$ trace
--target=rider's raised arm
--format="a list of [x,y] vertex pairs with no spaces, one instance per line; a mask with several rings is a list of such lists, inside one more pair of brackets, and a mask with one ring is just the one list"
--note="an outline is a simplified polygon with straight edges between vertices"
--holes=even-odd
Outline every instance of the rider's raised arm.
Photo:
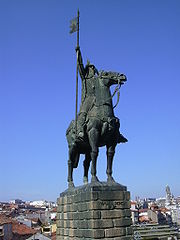
[[78,65],[79,73],[80,75],[82,80],[86,79],[85,78],[85,69],[83,63],[82,55],[79,47],[76,48],[77,56]]

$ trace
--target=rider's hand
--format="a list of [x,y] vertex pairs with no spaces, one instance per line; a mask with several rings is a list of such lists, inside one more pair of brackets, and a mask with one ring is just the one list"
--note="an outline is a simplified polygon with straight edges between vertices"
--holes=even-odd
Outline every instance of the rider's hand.
[[75,48],[76,52],[80,50],[80,47],[78,46]]

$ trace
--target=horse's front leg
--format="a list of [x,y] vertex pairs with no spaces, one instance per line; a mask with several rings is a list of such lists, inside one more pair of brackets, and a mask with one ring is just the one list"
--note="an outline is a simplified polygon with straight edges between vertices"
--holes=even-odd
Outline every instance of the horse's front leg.
[[85,159],[83,163],[84,167],[84,179],[83,180],[84,184],[88,184],[88,174],[91,158],[90,153],[86,153],[85,155]]
[[75,150],[72,148],[74,147],[70,148],[69,149],[69,153],[68,168],[68,187],[70,188],[74,187],[73,178],[73,156],[75,156]]
[[70,160],[68,160],[68,187],[70,188],[74,187],[73,178],[73,168],[72,161]]
[[96,175],[96,166],[98,154],[98,147],[99,135],[99,131],[97,129],[93,128],[91,129],[90,129],[88,133],[89,141],[91,147],[91,151],[90,153],[92,162],[91,169],[91,176],[92,174],[91,182],[94,183],[100,182],[99,181]]
[[112,169],[113,159],[114,157],[116,144],[109,146],[107,144],[107,154],[106,152],[107,156],[107,171],[106,169],[107,177],[107,182],[111,183],[115,182],[112,176]]

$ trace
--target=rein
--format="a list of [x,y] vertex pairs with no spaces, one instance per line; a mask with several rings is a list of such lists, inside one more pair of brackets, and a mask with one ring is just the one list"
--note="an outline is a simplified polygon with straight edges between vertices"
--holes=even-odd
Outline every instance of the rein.
[[114,104],[113,109],[116,108],[119,102],[120,96],[120,88],[121,86],[120,79],[118,79],[118,82],[116,87],[111,97],[106,99],[104,102],[97,105],[96,103],[95,106],[98,107],[105,105],[107,101],[112,100],[116,93],[117,93],[117,101],[115,105]]

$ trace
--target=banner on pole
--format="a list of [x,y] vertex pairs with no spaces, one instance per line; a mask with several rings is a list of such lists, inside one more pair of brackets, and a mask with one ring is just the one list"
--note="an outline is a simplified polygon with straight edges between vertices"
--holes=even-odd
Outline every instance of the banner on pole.
[[70,34],[71,34],[77,31],[78,29],[77,21],[77,17],[76,17],[70,21]]

